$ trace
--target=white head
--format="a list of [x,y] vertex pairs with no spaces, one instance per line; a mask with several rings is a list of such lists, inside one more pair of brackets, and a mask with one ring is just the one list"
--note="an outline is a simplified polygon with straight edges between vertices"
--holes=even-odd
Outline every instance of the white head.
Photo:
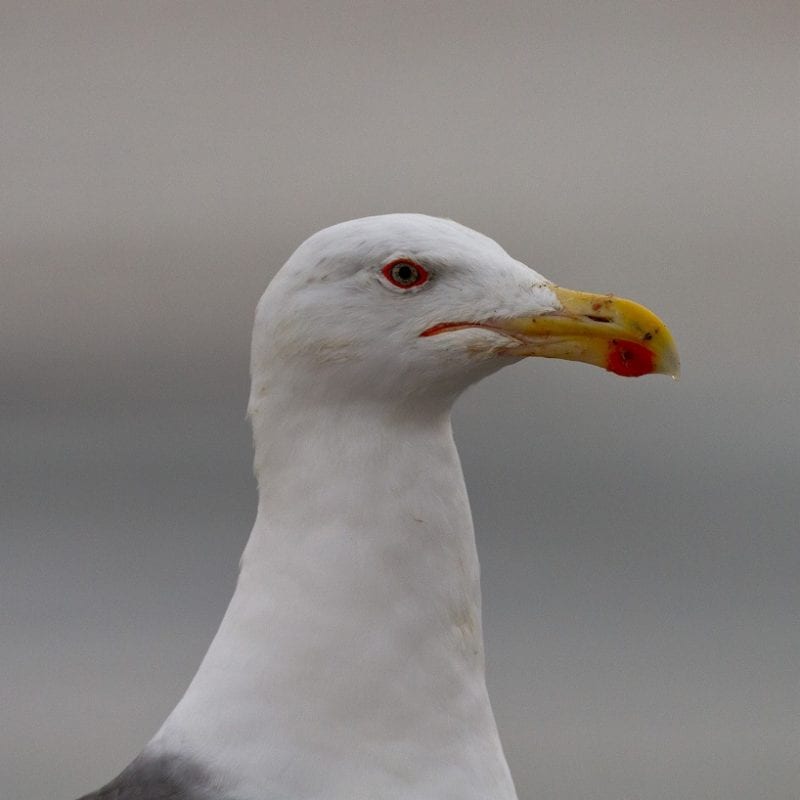
[[536,355],[588,361],[621,372],[609,364],[609,342],[646,342],[647,354],[660,361],[636,373],[677,370],[669,332],[657,318],[629,301],[560,289],[529,267],[508,255],[494,240],[452,221],[418,214],[393,214],[347,221],[315,233],[299,247],[269,285],[258,306],[253,339],[251,409],[278,384],[296,397],[312,397],[321,402],[432,400],[451,402],[465,387],[520,356]]

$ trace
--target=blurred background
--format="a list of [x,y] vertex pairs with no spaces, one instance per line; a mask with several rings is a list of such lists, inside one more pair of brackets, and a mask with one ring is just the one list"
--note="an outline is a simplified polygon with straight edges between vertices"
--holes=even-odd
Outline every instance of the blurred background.
[[2,105],[0,335],[0,593],[0,794],[10,800],[68,800],[111,779],[155,732],[191,679],[227,605],[256,506],[246,405],[250,329],[255,303],[272,275],[306,236],[337,221],[386,211],[416,211],[451,217],[498,240],[514,256],[567,287],[628,295],[650,306],[670,324],[683,357],[683,379],[623,380],[584,365],[547,361],[521,363],[474,388],[458,404],[454,422],[472,500],[482,562],[490,692],[520,797],[541,800],[788,800],[800,795],[800,368],[799,6],[792,2],[236,2],[0,2],[0,57]]

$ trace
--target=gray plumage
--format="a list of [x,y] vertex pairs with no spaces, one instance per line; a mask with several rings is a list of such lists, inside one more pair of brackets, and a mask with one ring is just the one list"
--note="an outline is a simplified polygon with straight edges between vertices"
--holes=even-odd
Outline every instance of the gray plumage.
[[144,753],[139,756],[113,780],[98,790],[79,798],[79,800],[235,800],[201,765],[183,756],[167,754],[155,756]]

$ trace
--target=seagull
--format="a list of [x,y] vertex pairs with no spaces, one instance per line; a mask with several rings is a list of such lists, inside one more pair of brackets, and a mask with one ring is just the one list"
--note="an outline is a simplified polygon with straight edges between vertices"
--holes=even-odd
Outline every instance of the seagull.
[[454,400],[470,385],[509,364],[534,356],[582,361],[628,377],[659,373],[677,376],[680,364],[671,334],[658,316],[628,299],[563,289],[506,253],[495,241],[454,221],[417,214],[392,214],[353,220],[324,229],[305,240],[276,275],[258,303],[253,334],[248,412],[254,436],[254,468],[259,490],[257,518],[243,554],[236,589],[216,635],[186,693],[146,747],[117,778],[81,800],[516,800],[517,794],[501,745],[486,686],[479,571],[471,513],[449,417]]

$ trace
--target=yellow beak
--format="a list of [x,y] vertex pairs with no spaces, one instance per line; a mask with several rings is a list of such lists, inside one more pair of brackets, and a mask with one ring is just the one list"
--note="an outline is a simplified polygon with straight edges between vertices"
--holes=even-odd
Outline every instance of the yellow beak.
[[666,374],[678,379],[680,368],[678,353],[670,331],[654,313],[638,303],[611,295],[599,295],[554,286],[553,290],[561,304],[562,309],[539,316],[492,320],[480,323],[445,323],[426,330],[422,335],[427,336],[465,327],[484,327],[504,334],[517,342],[499,351],[501,355],[546,357],[586,362],[625,377],[632,377],[655,373]]

